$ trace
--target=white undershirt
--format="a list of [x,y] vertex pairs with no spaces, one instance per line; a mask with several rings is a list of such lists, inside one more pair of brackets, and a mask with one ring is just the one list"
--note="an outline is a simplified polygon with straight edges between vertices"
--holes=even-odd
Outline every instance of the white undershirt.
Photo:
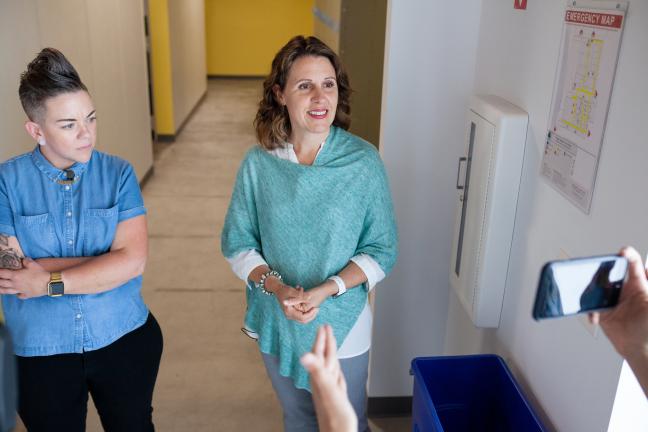
[[[338,352],[338,358],[351,358],[365,353],[370,349],[371,341],[372,315],[371,309],[367,301],[354,325],[343,342]],[[252,249],[240,253],[234,257],[227,259],[234,273],[246,283],[252,270],[261,265],[268,265],[259,251]],[[350,259],[363,271],[367,278],[367,285],[370,290],[385,277],[385,273],[376,261],[367,254],[358,254]],[[286,143],[284,147],[275,149],[268,152],[276,157],[296,163],[300,163],[291,144]],[[257,338],[257,334],[251,329],[245,329],[245,331],[250,337]],[[324,146],[323,142],[315,158]]]

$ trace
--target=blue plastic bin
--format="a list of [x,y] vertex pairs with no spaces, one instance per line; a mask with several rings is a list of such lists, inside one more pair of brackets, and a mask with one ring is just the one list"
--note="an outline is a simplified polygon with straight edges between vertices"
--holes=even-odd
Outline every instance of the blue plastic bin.
[[523,394],[502,358],[496,355],[472,355],[470,356],[428,357],[415,358],[412,362],[411,372],[414,376],[414,383],[412,417],[412,426],[414,432],[471,432],[475,431],[486,432],[495,431],[500,432],[513,431],[517,432],[546,431]]

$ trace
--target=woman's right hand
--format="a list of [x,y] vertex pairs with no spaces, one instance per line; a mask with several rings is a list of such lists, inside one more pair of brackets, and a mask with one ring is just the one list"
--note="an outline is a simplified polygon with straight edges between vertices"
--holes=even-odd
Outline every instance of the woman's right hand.
[[266,281],[266,289],[274,294],[285,315],[288,319],[296,321],[300,323],[305,324],[313,320],[317,315],[319,308],[312,308],[309,310],[305,310],[298,305],[301,303],[300,299],[304,299],[304,290],[301,286],[293,287],[285,284],[276,278],[272,277]]

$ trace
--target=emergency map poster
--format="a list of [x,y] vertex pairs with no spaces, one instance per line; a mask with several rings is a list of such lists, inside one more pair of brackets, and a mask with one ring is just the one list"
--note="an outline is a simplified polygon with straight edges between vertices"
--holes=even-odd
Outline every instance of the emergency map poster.
[[627,7],[627,3],[588,1],[590,2],[570,2],[565,12],[562,37],[541,171],[541,175],[547,179],[551,185],[585,213],[589,214],[603,137]]

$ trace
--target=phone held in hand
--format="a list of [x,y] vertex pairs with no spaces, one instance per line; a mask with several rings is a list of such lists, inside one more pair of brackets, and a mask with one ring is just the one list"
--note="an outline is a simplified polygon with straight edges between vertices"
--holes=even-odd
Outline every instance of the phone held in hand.
[[623,285],[627,277],[628,267],[628,262],[626,258],[615,255],[600,256],[553,261],[546,263],[542,269],[536,295],[533,311],[533,318],[537,320],[584,313],[616,306]]

